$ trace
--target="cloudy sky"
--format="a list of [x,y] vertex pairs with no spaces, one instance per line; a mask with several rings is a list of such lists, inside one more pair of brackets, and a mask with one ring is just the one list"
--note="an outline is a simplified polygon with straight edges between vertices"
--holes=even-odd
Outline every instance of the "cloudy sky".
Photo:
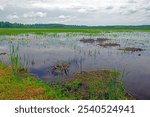
[[0,21],[5,21],[21,23],[29,24],[34,23],[56,23],[67,24],[88,25],[135,25],[150,24],[150,0],[0,0]]

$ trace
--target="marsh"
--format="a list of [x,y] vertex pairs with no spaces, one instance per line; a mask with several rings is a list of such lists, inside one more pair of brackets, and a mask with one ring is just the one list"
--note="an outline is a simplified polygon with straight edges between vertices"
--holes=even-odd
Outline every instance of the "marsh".
[[[26,68],[28,68],[30,73],[43,81],[48,83],[56,81],[58,79],[66,79],[71,78],[74,73],[78,72],[91,71],[105,69],[112,69],[120,71],[121,75],[124,79],[125,83],[125,88],[131,93],[138,99],[150,99],[150,91],[149,93],[150,85],[150,67],[148,64],[150,60],[150,32],[118,32],[103,32],[94,34],[75,32],[52,33],[38,34],[30,33],[26,34],[8,35],[0,35],[0,54],[0,58],[5,64],[10,65],[9,57],[11,44],[15,47],[18,47],[18,54],[22,64]],[[58,65],[67,65],[67,74],[57,73],[59,74],[54,74],[54,72],[49,72],[50,67]],[[124,48],[129,47],[140,48],[145,51],[139,51],[129,52],[131,51],[124,52],[123,50],[119,50],[119,48]],[[97,46],[100,42],[102,46],[106,43],[111,44],[115,44],[115,47],[109,47],[105,48],[100,46]],[[102,41],[99,39],[103,39]]]

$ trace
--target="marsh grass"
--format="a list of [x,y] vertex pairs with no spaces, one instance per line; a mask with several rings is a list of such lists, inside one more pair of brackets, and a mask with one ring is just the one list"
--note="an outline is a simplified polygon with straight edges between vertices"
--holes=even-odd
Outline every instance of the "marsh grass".
[[120,48],[120,44],[116,43],[106,43],[102,44],[97,44],[97,45],[105,48],[110,47],[115,47],[119,46]]
[[19,76],[19,69],[21,68],[21,64],[19,54],[19,44],[16,45],[11,42],[10,43],[10,55],[9,53],[10,62],[14,75],[14,76],[18,78]]
[[127,96],[127,92],[124,88],[123,82],[124,83],[122,78],[116,78],[120,76],[120,73],[116,71],[106,70],[98,70],[100,71],[95,71],[79,73],[76,73],[72,79],[66,80],[62,82],[61,83],[56,85],[58,90],[58,86],[61,89],[63,89],[61,93],[73,96],[75,99],[82,100],[82,99],[89,100],[89,99],[94,100],[113,100],[128,99],[130,98],[131,100],[131,97]]
[[97,42],[102,43],[106,41],[112,40],[108,38],[100,38],[100,37],[96,39]]
[[[11,68],[13,72],[13,75],[17,78],[21,77],[20,76],[20,75],[29,74],[29,67],[28,69],[26,65],[25,67],[25,65],[21,63],[20,51],[19,50],[20,46],[19,48],[19,43],[16,43],[10,42],[9,51],[9,59]],[[27,59],[26,61],[28,61]]]
[[117,79],[118,75],[119,77],[119,72],[110,70],[103,70],[87,72],[77,73],[74,74],[73,78],[67,79],[64,80],[60,79],[55,82],[49,84],[37,79],[32,77],[28,74],[24,75],[18,78],[15,74],[14,76],[14,71],[9,67],[6,66],[1,63],[0,66],[0,99],[21,100],[55,100],[60,99],[64,100],[68,99],[75,100],[73,99],[82,100],[84,99],[89,100],[112,100],[117,99],[115,100],[126,99],[131,99],[127,94],[126,90],[124,88],[122,79]]
[[125,52],[136,52],[145,51],[145,49],[133,47],[126,47],[124,48],[120,48],[117,50],[121,50]]
[[50,99],[48,100],[57,99],[72,99],[72,98],[68,96],[69,97],[64,97],[63,94],[60,93],[60,90],[62,91],[62,89],[59,89],[56,90],[49,85],[50,84],[45,83],[42,81],[32,77],[29,75],[24,76],[19,78],[19,80],[14,74],[11,68],[8,67],[1,63],[0,64],[0,100],[45,100]]
[[84,39],[84,38],[80,40],[80,42],[87,43],[94,43],[95,41],[95,40],[90,38],[88,39]]
[[34,29],[30,28],[11,28],[13,29],[9,28],[4,28],[0,29],[0,35],[11,35],[26,34],[32,33],[33,34],[40,34],[55,33],[75,33],[73,32],[78,33],[89,33],[91,36],[96,35],[99,33],[103,33],[104,32],[108,33],[113,32],[149,32],[150,30],[150,28],[107,28],[91,29],[42,29],[38,28]]

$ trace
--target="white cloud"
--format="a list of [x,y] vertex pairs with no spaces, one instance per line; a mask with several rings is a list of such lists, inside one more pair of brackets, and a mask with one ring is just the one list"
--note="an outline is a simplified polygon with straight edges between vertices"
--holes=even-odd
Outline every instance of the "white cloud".
[[0,6],[0,11],[3,11],[4,10],[4,6]]
[[13,20],[11,19],[18,19],[19,17],[15,14],[13,15],[9,15],[8,14],[7,19]]
[[70,18],[70,16],[60,15],[59,18],[61,19],[65,19]]
[[60,3],[55,4],[47,2],[35,2],[31,4],[31,8],[37,8],[50,10],[57,9],[68,9],[73,7],[72,4],[68,5],[68,3],[62,4],[64,3],[60,4]]
[[87,13],[87,10],[82,8],[77,10],[79,11],[77,12],[82,13]]
[[29,18],[38,17],[42,18],[47,16],[47,13],[43,12],[37,12],[31,11],[33,12],[26,13],[22,16],[25,18]]
[[60,18],[53,22],[57,23],[55,22],[60,23],[65,23],[69,22],[76,17],[72,16],[73,17],[66,15],[65,15],[61,15],[57,18]]

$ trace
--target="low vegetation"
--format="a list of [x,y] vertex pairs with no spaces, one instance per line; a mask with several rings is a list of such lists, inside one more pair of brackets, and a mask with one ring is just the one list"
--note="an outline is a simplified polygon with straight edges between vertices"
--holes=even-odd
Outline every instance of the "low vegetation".
[[141,51],[145,51],[145,49],[133,47],[124,47],[126,48],[121,48],[118,50],[122,50],[126,52],[128,51],[129,52],[134,52]]
[[80,42],[87,43],[94,43],[95,41],[95,40],[90,38],[88,39],[84,39],[84,38],[80,40]]
[[0,67],[0,99],[7,100],[26,100],[39,99],[43,100],[50,99],[67,99],[67,97],[64,97],[58,93],[60,92],[52,88],[47,84],[41,81],[31,77],[29,74],[26,74],[19,77],[19,78],[14,75],[11,67],[8,67],[4,65],[1,62]]
[[8,67],[4,65],[1,62],[0,67],[0,99],[7,100],[47,100],[68,99],[118,99],[130,99],[125,90],[123,87],[122,80],[116,78],[119,76],[119,72],[116,71],[106,70],[93,71],[89,72],[75,73],[73,77],[68,80],[59,80],[50,84],[45,83],[42,81],[32,77],[27,73],[18,77],[15,76],[13,72],[12,67]]
[[106,41],[111,40],[112,39],[104,38],[97,38],[97,40],[96,41],[100,43],[102,43]]
[[50,72],[55,75],[67,74],[66,75],[69,73],[69,65],[67,64],[57,64],[50,67],[52,68],[49,69],[49,73]]
[[94,43],[95,42],[102,43],[111,39],[106,38],[99,38],[95,39],[89,38],[85,39],[87,38],[82,38],[84,39],[80,39],[80,42],[87,43]]
[[[85,100],[92,99],[96,100],[99,99],[109,99],[107,100],[116,99],[129,99],[125,90],[122,83],[123,83],[122,79],[117,79],[119,75],[119,72],[115,71],[107,70],[100,70],[96,71],[86,72],[79,73],[75,73],[73,78],[72,78],[69,80],[67,80],[63,81],[62,89],[63,88],[64,88],[66,93],[66,91],[70,94],[77,99],[87,99]],[[62,84],[61,82],[60,84]]]
[[114,43],[106,43],[102,44],[96,44],[99,46],[105,47],[105,48],[109,47],[113,47],[120,46],[120,44]]

